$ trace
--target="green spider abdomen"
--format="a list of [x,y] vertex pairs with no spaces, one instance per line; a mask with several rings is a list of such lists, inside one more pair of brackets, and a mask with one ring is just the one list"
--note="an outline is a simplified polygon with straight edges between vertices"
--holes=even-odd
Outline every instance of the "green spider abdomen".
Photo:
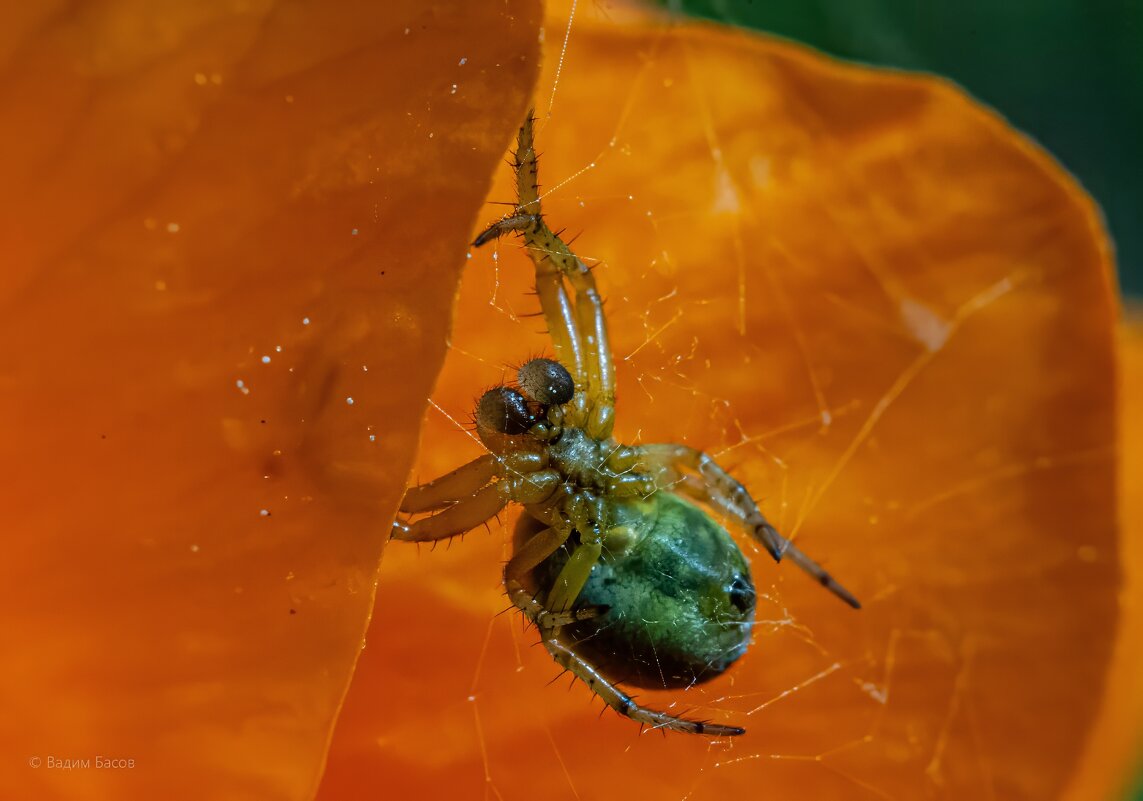
[[[612,679],[647,688],[678,688],[709,680],[723,672],[744,653],[751,640],[756,596],[747,561],[729,534],[700,508],[671,494],[661,491],[647,500],[611,504],[612,535],[606,540],[603,554],[573,607],[607,606],[603,616],[566,626],[560,634],[574,649]],[[536,568],[533,576],[538,588],[546,593],[567,559],[574,540]],[[524,516],[517,536],[526,537],[541,525]]]

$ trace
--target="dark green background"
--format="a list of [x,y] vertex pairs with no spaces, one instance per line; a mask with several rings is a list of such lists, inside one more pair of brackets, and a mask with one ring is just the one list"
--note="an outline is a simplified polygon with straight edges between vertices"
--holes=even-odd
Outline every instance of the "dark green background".
[[[791,38],[839,57],[872,64],[936,73],[954,80],[1042,144],[1073,173],[1100,204],[1116,246],[1121,285],[1125,294],[1143,298],[1143,99],[1143,0],[855,0],[658,0],[670,9]],[[1130,798],[1143,801],[1142,776]]]
[[857,0],[659,0],[671,9],[792,38],[839,57],[868,63],[936,73],[951,78],[998,111],[1054,154],[1082,183],[1101,205],[1117,249],[1121,283],[1125,293],[1143,297],[1143,132],[1143,0]]

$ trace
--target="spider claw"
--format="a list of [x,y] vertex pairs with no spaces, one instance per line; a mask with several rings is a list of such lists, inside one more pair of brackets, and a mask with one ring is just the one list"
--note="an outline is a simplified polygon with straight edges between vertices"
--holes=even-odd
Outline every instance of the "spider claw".
[[503,232],[494,224],[477,236],[471,245],[474,247],[480,247],[488,242],[499,238]]

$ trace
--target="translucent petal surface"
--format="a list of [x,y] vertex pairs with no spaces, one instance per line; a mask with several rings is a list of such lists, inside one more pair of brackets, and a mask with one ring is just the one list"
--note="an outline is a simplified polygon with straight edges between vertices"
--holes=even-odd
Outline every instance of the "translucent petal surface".
[[[5,557],[0,565],[0,625],[6,641],[0,675],[0,796],[15,799],[305,799],[314,792],[331,727],[370,615],[380,552],[407,473],[425,400],[444,352],[444,335],[466,237],[534,79],[539,6],[533,3],[161,3],[115,1],[9,9],[0,41],[0,252],[0,414],[7,423],[1,446]],[[98,770],[96,758],[132,760],[132,767]]]
[[[1090,200],[1043,153],[947,84],[832,64],[795,48],[728,32],[692,27],[626,26],[616,10],[600,22],[581,6],[562,60],[565,16],[552,22],[537,102],[545,212],[593,265],[608,303],[620,384],[617,434],[626,441],[680,440],[710,450],[749,485],[773,520],[866,601],[862,612],[848,610],[790,567],[753,554],[762,600],[754,648],[724,679],[686,693],[642,695],[647,702],[747,726],[748,734],[728,744],[644,734],[564,679],[512,613],[498,585],[508,534],[497,524],[437,550],[392,547],[386,554],[377,614],[331,750],[322,798],[349,799],[391,795],[600,798],[629,787],[639,798],[1053,798],[1067,783],[1099,701],[1117,620],[1117,566],[1112,301],[1109,251]],[[452,346],[427,419],[415,478],[429,479],[481,452],[465,427],[474,396],[546,345],[523,253],[507,241],[474,254],[464,278]],[[513,199],[506,172],[491,198]]]
[[1102,706],[1082,761],[1071,783],[1068,799],[1138,798],[1143,764],[1143,674],[1139,669],[1143,659],[1143,490],[1143,382],[1143,317],[1138,306],[1129,306],[1119,332],[1120,372],[1120,429],[1121,565],[1123,580],[1120,596],[1120,625]]

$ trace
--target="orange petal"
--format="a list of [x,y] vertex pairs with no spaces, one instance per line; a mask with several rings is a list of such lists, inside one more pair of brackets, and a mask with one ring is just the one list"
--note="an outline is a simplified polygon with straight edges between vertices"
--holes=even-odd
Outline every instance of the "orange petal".
[[1137,307],[1129,309],[1119,333],[1120,371],[1120,460],[1121,538],[1120,551],[1123,579],[1120,595],[1120,618],[1112,662],[1103,696],[1103,702],[1084,755],[1072,783],[1069,800],[1128,798],[1132,780],[1138,781],[1143,751],[1143,674],[1139,671],[1143,658],[1143,494],[1139,490],[1143,483],[1143,315]]
[[[5,78],[0,88],[0,247],[5,263],[0,291],[0,413],[8,423],[2,446],[5,557],[0,568],[0,627],[7,635],[2,671],[0,796],[30,799],[309,798],[318,780],[330,731],[370,615],[380,552],[409,467],[419,419],[445,349],[444,336],[467,235],[535,77],[539,8],[531,0],[427,8],[420,2],[358,3],[149,4],[117,0],[55,9],[36,3],[7,16],[0,52]],[[99,770],[98,759],[131,760]]]
[[[796,571],[753,553],[761,618],[752,651],[723,678],[685,693],[643,693],[647,703],[747,726],[745,737],[712,745],[699,737],[638,736],[638,727],[604,709],[583,686],[548,685],[560,672],[507,607],[498,579],[509,537],[498,524],[437,550],[394,547],[386,555],[376,616],[333,743],[321,798],[348,799],[393,795],[601,798],[632,787],[640,798],[1052,798],[1068,783],[1096,709],[1115,631],[1118,584],[1111,256],[1091,200],[1044,153],[945,82],[836,64],[796,47],[725,30],[594,19],[581,3],[565,58],[560,55],[567,16],[551,19],[537,105],[545,211],[553,226],[577,235],[575,250],[596,269],[608,307],[620,388],[617,435],[626,442],[680,440],[708,450],[747,483],[773,521],[859,595],[866,609],[852,612]],[[415,478],[429,479],[481,452],[465,426],[474,396],[509,373],[505,366],[547,348],[524,253],[507,241],[475,254],[465,274],[451,348],[429,412]],[[512,200],[511,176],[504,170],[491,198]]]

